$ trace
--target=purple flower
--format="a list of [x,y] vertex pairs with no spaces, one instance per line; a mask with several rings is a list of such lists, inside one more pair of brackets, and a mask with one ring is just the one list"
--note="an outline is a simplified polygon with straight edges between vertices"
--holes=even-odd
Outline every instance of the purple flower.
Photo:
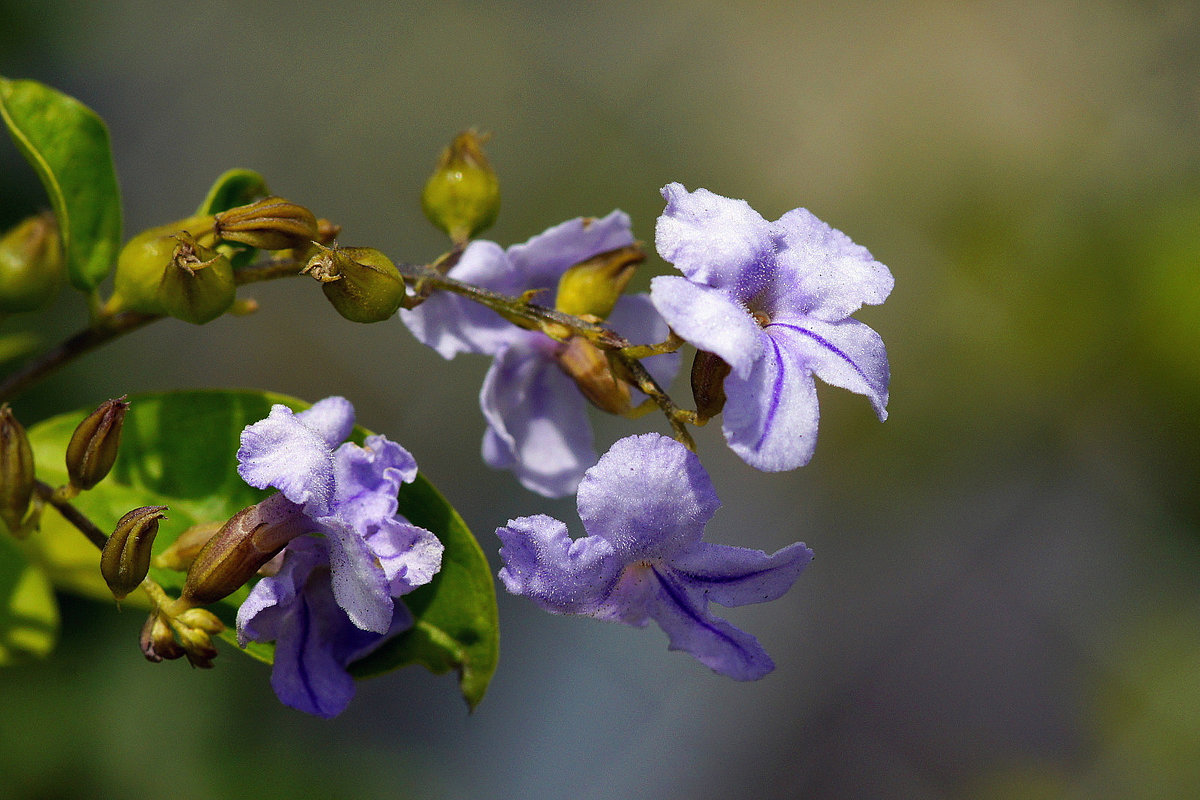
[[[484,460],[493,468],[512,469],[525,487],[552,498],[573,493],[585,470],[597,461],[585,400],[572,380],[560,367],[556,358],[565,346],[540,332],[521,329],[489,309],[459,296],[442,292],[431,297],[416,309],[400,311],[401,318],[419,340],[449,359],[462,352],[481,353],[495,358],[481,389],[480,404],[488,425],[482,448]],[[601,219],[573,218],[506,250],[491,241],[472,241],[449,276],[514,297],[530,290],[545,290],[552,301],[560,277],[572,266],[603,252],[634,244],[628,216],[618,210]],[[607,320],[628,339],[641,342],[662,341],[668,329],[645,295],[623,296]],[[656,356],[645,363],[659,381],[668,382],[679,363],[675,356]]]
[[274,405],[268,417],[244,429],[238,454],[239,473],[252,487],[276,487],[293,512],[304,515],[320,538],[302,536],[288,543],[279,572],[258,582],[237,612],[238,641],[276,641],[272,684],[284,704],[324,717],[340,713],[353,693],[353,682],[344,667],[411,623],[407,608],[393,600],[430,581],[440,567],[443,546],[432,533],[409,523],[397,514],[397,492],[401,484],[413,481],[418,471],[412,456],[402,447],[379,435],[366,437],[365,446],[344,442],[353,427],[354,410],[347,400],[332,396],[297,414],[282,405]]
[[814,374],[828,383],[868,396],[881,420],[886,419],[889,369],[884,343],[876,332],[849,316],[864,304],[882,304],[894,286],[891,273],[864,249],[802,208],[790,211],[774,222],[767,222],[744,201],[725,198],[702,188],[690,193],[677,182],[662,189],[668,204],[656,227],[656,246],[661,256],[687,277],[661,276],[652,281],[651,301],[676,333],[699,349],[720,356],[732,369],[724,383],[727,400],[723,413],[723,430],[730,447],[749,464],[764,471],[788,470],[808,463],[814,452],[819,415]]
[[738,680],[760,679],[775,667],[757,639],[709,612],[709,600],[729,607],[774,600],[786,592],[812,557],[810,549],[798,542],[769,556],[761,551],[702,542],[704,527],[720,505],[707,474],[696,456],[678,442],[654,433],[620,439],[586,474],[578,489],[578,510],[588,536],[572,541],[564,523],[544,515],[520,518],[497,530],[504,564],[498,575],[511,593],[525,595],[550,613],[585,615],[642,627],[653,619],[668,635],[670,649],[683,649],[715,671]]

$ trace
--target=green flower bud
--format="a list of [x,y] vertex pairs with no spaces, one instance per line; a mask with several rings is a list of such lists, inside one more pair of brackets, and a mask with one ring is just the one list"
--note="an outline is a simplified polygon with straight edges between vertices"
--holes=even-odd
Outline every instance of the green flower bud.
[[637,265],[645,260],[645,255],[637,245],[631,245],[599,254],[568,269],[560,278],[555,304],[557,310],[576,316],[592,316],[603,320],[608,316],[620,295],[632,277]]
[[629,385],[615,376],[605,353],[582,337],[575,336],[568,340],[567,345],[556,356],[559,366],[572,378],[583,395],[594,405],[604,411],[615,414],[623,414],[631,409],[631,395]]
[[4,404],[0,408],[0,517],[13,535],[23,538],[27,534],[22,525],[30,504],[34,488],[35,474],[32,452],[25,430],[16,419],[8,405]]
[[201,215],[143,232],[129,241],[119,255],[114,281],[114,294],[109,306],[110,311],[129,310],[174,316],[196,324],[207,322],[227,311],[234,302],[236,290],[231,263],[226,256],[209,248],[215,244],[213,217]]
[[469,130],[460,133],[442,153],[434,172],[425,185],[422,197],[422,207],[428,219],[437,227],[448,234],[456,245],[464,244],[473,236],[491,226],[498,215],[500,203],[499,183],[496,174],[488,162],[482,150],[482,144],[490,137]]
[[312,525],[299,508],[277,493],[235,514],[204,546],[189,568],[180,600],[189,605],[205,605],[222,599],[243,585],[291,540],[312,530]]
[[405,296],[405,283],[392,261],[379,251],[371,248],[347,248],[318,246],[319,251],[301,271],[321,282],[324,294],[339,313],[348,320],[364,323],[384,321],[395,315]]
[[66,450],[66,464],[71,486],[78,490],[89,490],[106,477],[113,465],[117,456],[123,422],[129,405],[125,397],[107,400],[84,419],[74,432]]
[[713,353],[705,351],[697,351],[693,363],[691,374],[691,384],[694,399],[696,403],[698,421],[704,422],[720,413],[727,401],[723,383],[731,371],[730,365]]
[[224,241],[235,242],[266,250],[279,250],[298,247],[303,248],[320,237],[317,219],[309,209],[279,197],[271,196],[253,203],[228,210],[215,215],[215,227],[217,236]]
[[100,565],[101,574],[116,600],[120,601],[139,586],[148,573],[151,560],[151,548],[159,527],[159,520],[164,517],[165,506],[135,508],[119,520],[113,533],[109,538],[101,554]]
[[0,312],[14,313],[38,310],[50,302],[60,289],[64,274],[62,250],[56,219],[51,212],[28,218],[7,232],[0,240]]

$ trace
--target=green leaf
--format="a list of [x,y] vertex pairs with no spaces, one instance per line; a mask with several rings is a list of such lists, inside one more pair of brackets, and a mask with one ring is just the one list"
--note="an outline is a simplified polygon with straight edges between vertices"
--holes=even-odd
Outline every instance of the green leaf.
[[70,282],[81,291],[91,291],[107,276],[113,265],[121,243],[121,211],[119,190],[106,126],[96,113],[74,99],[35,81],[11,80],[0,77],[0,112],[16,145],[37,173],[47,192],[58,220]]
[[[157,555],[193,524],[224,520],[267,494],[247,486],[236,474],[236,453],[242,428],[267,416],[273,402],[301,411],[308,404],[279,395],[247,391],[192,391],[132,396],[125,421],[119,456],[109,477],[74,501],[101,529],[110,530],[125,512],[143,505],[169,505],[153,548]],[[421,475],[401,488],[398,498],[400,512],[413,522],[434,532],[445,545],[442,570],[431,583],[403,598],[416,619],[414,628],[390,641],[353,669],[360,678],[411,664],[422,664],[437,673],[457,669],[462,694],[472,708],[481,700],[496,666],[498,655],[498,619],[492,574],[480,547],[458,514]],[[109,602],[113,600],[99,575],[97,550],[53,510],[46,511],[41,530],[20,544],[59,587]],[[67,481],[61,454],[86,410],[49,419],[31,428],[29,434],[40,479],[54,486]],[[210,608],[230,626],[222,638],[235,643],[233,628],[237,608],[248,592],[245,588]],[[152,567],[151,576],[171,592],[180,590],[184,575]],[[248,648],[249,655],[270,663],[274,647],[257,643]],[[145,602],[138,591],[124,600],[124,607]],[[353,438],[359,442],[370,432],[356,427]]]
[[46,656],[52,651],[57,640],[59,625],[58,608],[51,583],[43,571],[28,561],[5,532],[0,538],[0,667],[7,666]]
[[206,215],[219,213],[235,207],[247,204],[258,198],[269,194],[265,179],[258,173],[249,169],[235,168],[227,171],[218,177],[197,210],[196,215]]

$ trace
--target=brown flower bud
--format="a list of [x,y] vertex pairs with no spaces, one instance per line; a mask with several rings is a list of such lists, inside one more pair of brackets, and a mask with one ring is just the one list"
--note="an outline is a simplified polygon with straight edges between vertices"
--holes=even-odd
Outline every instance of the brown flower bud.
[[559,280],[555,305],[559,311],[576,316],[592,316],[603,319],[608,316],[620,295],[632,277],[638,264],[645,260],[645,255],[637,245],[631,245],[601,253],[568,269]]
[[605,353],[582,337],[575,336],[568,340],[566,347],[560,350],[556,357],[560,367],[573,379],[583,395],[598,408],[612,414],[623,414],[631,409],[631,396],[629,384],[614,375],[609,360]]
[[697,408],[698,421],[706,421],[720,413],[726,401],[726,396],[723,383],[731,371],[731,367],[717,355],[706,351],[697,351],[693,363],[691,374],[691,383],[693,395]]
[[228,210],[215,215],[216,233],[222,240],[241,243],[265,250],[279,250],[298,247],[306,247],[320,236],[316,216],[308,209],[279,197],[271,196],[253,203]]
[[142,629],[140,637],[140,647],[146,659],[156,663],[166,660],[178,659],[184,655],[184,649],[175,639],[174,634],[167,620],[158,611],[151,613]]
[[301,271],[322,283],[323,292],[339,314],[351,321],[365,323],[384,321],[395,315],[405,296],[405,284],[398,270],[390,259],[380,251],[370,248],[319,247],[318,252]]
[[190,605],[206,605],[222,599],[243,585],[293,538],[313,530],[313,525],[303,514],[301,509],[281,495],[276,494],[235,514],[202,549],[189,569],[180,599]]
[[134,509],[123,516],[102,551],[100,562],[101,573],[116,600],[120,601],[139,586],[148,573],[151,559],[151,548],[167,506],[154,506]]
[[25,430],[16,419],[8,405],[0,405],[0,517],[13,535],[21,537],[27,534],[22,525],[30,504],[34,487],[35,475],[33,456]]
[[79,490],[87,490],[92,488],[109,473],[116,459],[124,418],[129,405],[124,396],[106,401],[81,422],[73,434],[66,451],[66,464],[71,486]]

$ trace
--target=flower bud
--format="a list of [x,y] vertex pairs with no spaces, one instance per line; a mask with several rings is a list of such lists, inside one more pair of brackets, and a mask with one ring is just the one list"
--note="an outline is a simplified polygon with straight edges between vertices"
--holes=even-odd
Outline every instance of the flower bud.
[[428,219],[437,227],[448,234],[456,245],[464,244],[473,236],[491,226],[497,217],[500,203],[499,183],[496,174],[488,162],[482,150],[482,145],[489,137],[469,130],[460,133],[442,153],[434,172],[425,185],[422,196],[422,207]]
[[298,247],[306,247],[314,240],[319,238],[318,224],[315,216],[309,209],[273,195],[253,203],[228,210],[215,215],[215,227],[217,236],[224,241],[236,242],[265,250],[279,250]]
[[175,639],[174,634],[166,618],[160,613],[156,611],[150,614],[142,629],[140,637],[140,647],[147,660],[157,663],[165,659],[170,660],[181,658],[184,654],[184,649]]
[[311,531],[313,526],[303,514],[301,507],[290,502],[282,495],[276,494],[235,514],[202,549],[188,571],[180,600],[190,605],[205,605],[222,599],[243,585],[293,538]]
[[13,535],[21,537],[25,535],[22,524],[31,502],[35,479],[34,463],[31,449],[25,430],[16,419],[8,405],[4,404],[0,408],[0,517]]
[[152,561],[155,567],[181,572],[187,571],[205,545],[222,527],[222,523],[201,523],[187,528]]
[[573,379],[583,395],[598,408],[609,413],[622,414],[631,409],[631,393],[628,383],[614,376],[609,360],[605,353],[582,337],[575,336],[568,340],[567,345],[556,356],[560,367]]
[[129,405],[124,398],[107,400],[81,422],[72,435],[66,450],[66,464],[71,486],[78,490],[90,490],[108,474],[116,460],[124,418]]
[[620,295],[632,277],[637,265],[645,259],[645,255],[637,245],[630,245],[599,254],[568,269],[559,280],[555,306],[558,311],[577,316],[593,316],[602,320],[608,316]]
[[40,215],[29,217],[6,233],[0,240],[0,312],[11,313],[34,311],[48,304],[58,292],[64,275],[62,248],[56,220],[52,213],[47,212]]
[[151,559],[151,549],[166,505],[133,509],[121,518],[102,551],[100,562],[101,573],[116,600],[120,601],[139,586],[148,573]]
[[319,247],[319,251],[301,271],[321,282],[324,294],[338,312],[348,320],[365,323],[387,320],[396,314],[405,296],[405,284],[395,265],[380,251],[369,248],[335,248]]
[[731,366],[718,356],[710,352],[698,350],[694,359],[691,374],[691,383],[693,395],[697,408],[697,416],[700,422],[706,421],[720,413],[727,401],[723,383],[731,371]]
[[165,314],[195,324],[207,323],[229,310],[234,303],[236,290],[231,262],[226,255],[200,246],[186,232],[173,236],[177,243],[173,251],[171,263],[163,273],[159,294]]

